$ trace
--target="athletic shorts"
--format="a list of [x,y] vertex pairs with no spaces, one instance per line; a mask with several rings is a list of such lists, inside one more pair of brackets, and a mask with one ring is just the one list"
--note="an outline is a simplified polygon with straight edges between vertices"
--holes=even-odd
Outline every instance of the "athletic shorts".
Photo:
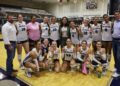
[[28,40],[23,40],[25,41],[17,41],[17,44],[22,44],[28,42]]

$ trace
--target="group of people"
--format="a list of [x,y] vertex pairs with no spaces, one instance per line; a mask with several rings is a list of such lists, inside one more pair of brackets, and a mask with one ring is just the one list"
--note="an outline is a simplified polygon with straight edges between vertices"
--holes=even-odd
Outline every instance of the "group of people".
[[[53,17],[48,18],[46,15],[43,19],[43,22],[41,23],[36,22],[36,17],[34,16],[32,17],[30,22],[27,25],[24,20],[23,22],[23,17],[20,13],[18,16],[18,21],[14,22],[13,20],[13,16],[12,15],[8,15],[7,17],[8,21],[3,25],[2,29],[2,33],[6,51],[7,53],[7,58],[6,65],[7,73],[8,77],[15,76],[15,72],[17,72],[17,70],[13,69],[13,60],[15,56],[15,51],[17,47],[18,60],[20,64],[20,68],[25,70],[26,75],[31,78],[31,72],[34,72],[35,75],[38,75],[42,68],[43,69],[48,69],[49,71],[62,72],[67,72],[68,70],[75,71],[77,70],[82,72],[84,74],[88,74],[92,72],[97,72],[97,68],[101,66],[101,75],[105,75],[107,70],[109,69],[109,64],[111,59],[111,55],[112,43],[113,45],[113,53],[115,60],[115,72],[112,76],[116,77],[120,76],[120,56],[119,52],[120,48],[120,12],[116,10],[115,15],[115,20],[116,21],[112,22],[109,20],[109,16],[106,14],[103,15],[103,20],[100,24],[98,16],[93,18],[93,23],[91,24],[89,19],[88,18],[84,19],[80,25],[76,25],[76,23],[74,20],[68,21],[68,17],[63,17],[60,22],[60,23],[57,22],[57,18],[53,16]],[[22,61],[22,47],[24,48],[26,55]]]

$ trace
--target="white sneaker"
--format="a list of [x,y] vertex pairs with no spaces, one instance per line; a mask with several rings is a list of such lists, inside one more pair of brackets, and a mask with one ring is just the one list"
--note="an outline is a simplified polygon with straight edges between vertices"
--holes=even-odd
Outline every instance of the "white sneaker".
[[23,66],[21,66],[20,69],[23,70],[26,68]]
[[115,67],[112,71],[111,69],[111,72],[115,73],[117,70]]
[[31,73],[26,71],[25,73],[28,78],[32,77]]
[[102,75],[105,76],[106,75],[106,71],[102,72]]
[[120,75],[120,73],[119,75],[116,71],[112,76],[113,77],[119,77]]
[[5,79],[5,75],[1,73],[0,74],[0,79],[1,81],[4,77]]
[[50,71],[48,72],[52,72],[53,71],[52,68],[47,69]]

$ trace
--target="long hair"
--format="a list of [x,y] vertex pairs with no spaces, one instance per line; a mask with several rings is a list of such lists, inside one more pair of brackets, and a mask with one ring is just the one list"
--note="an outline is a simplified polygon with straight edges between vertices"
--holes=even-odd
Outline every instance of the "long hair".
[[[67,17],[62,17],[61,21],[60,22],[60,27],[67,26],[69,26],[69,22]],[[62,22],[64,18],[67,20],[66,24],[64,26],[63,22]]]

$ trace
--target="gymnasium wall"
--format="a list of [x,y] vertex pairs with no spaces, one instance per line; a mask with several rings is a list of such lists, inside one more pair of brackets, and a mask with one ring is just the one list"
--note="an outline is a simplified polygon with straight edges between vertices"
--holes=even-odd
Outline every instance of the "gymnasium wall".
[[72,17],[76,17],[91,16],[101,16],[106,13],[107,13],[107,9],[108,1],[110,0],[97,0],[97,5],[98,3],[97,8],[98,9],[86,9],[86,7],[85,0],[77,0],[79,1],[75,4],[71,2],[67,3],[60,4],[58,3],[54,3],[50,4],[45,7],[47,9],[44,9],[58,17],[64,17],[62,16]]
[[31,0],[0,0],[0,6],[10,6],[10,7],[12,6],[16,7],[14,6],[18,7],[16,6],[21,7],[34,8],[42,9],[43,6],[44,8],[45,2],[44,4],[39,2],[35,2]]

